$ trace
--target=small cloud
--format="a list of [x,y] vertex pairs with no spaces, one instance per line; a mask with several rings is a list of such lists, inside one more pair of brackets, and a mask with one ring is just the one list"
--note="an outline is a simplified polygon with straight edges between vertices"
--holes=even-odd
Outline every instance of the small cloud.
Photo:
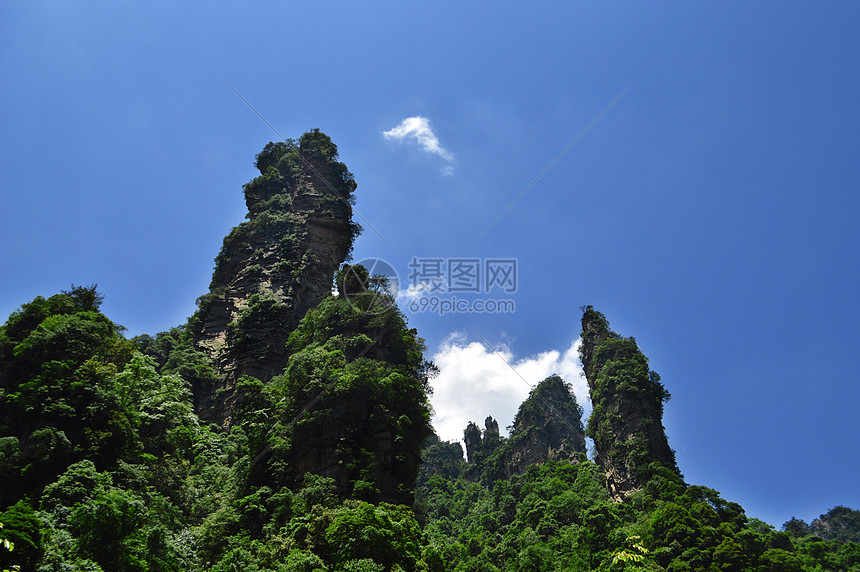
[[420,283],[416,283],[410,284],[406,289],[402,289],[397,292],[396,301],[402,304],[408,304],[413,301],[418,299],[426,292],[430,291],[430,284],[422,282]]
[[[400,142],[407,140],[414,140],[424,152],[436,155],[449,162],[453,161],[453,155],[442,147],[427,118],[419,116],[413,116],[405,119],[397,126],[390,130],[382,132],[384,138]],[[441,175],[446,176],[453,175],[453,167],[449,164],[442,168]]]
[[579,338],[562,351],[551,349],[532,356],[518,359],[505,347],[494,353],[478,342],[469,343],[462,334],[454,333],[449,336],[433,357],[433,361],[440,369],[439,375],[432,380],[433,392],[431,402],[435,412],[433,422],[437,434],[444,440],[461,440],[467,422],[474,421],[483,427],[483,420],[489,415],[493,416],[502,428],[511,425],[518,408],[528,395],[531,388],[547,377],[555,373],[571,384],[578,403],[583,406],[587,414],[590,410],[588,390],[579,361]]

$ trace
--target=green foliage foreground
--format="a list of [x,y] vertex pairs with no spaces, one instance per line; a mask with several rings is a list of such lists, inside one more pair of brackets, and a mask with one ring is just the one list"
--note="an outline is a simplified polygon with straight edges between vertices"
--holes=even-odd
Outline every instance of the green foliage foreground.
[[[421,341],[396,311],[368,313],[347,300],[331,297],[308,315],[290,339],[288,368],[268,385],[249,377],[238,383],[236,420],[229,430],[201,423],[193,411],[190,382],[212,374],[205,357],[194,351],[185,329],[129,340],[99,309],[100,298],[92,286],[25,303],[0,330],[0,570],[47,571],[245,571],[742,570],[758,571],[859,570],[858,512],[841,506],[809,524],[794,519],[781,531],[746,515],[739,505],[723,500],[715,490],[684,484],[676,472],[660,464],[649,469],[649,481],[624,504],[610,501],[600,467],[585,458],[531,465],[525,473],[503,478],[482,466],[468,472],[459,447],[430,438],[427,392],[432,366],[423,360]],[[296,471],[314,437],[337,438],[321,445],[339,469],[331,477]],[[392,450],[381,451],[369,426],[392,436]],[[424,441],[424,470],[413,489]]]

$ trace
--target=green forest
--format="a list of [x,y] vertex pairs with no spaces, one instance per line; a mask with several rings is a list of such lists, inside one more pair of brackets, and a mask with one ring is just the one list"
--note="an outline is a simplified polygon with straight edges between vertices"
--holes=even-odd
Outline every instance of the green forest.
[[[810,523],[795,518],[776,528],[752,517],[711,488],[686,483],[662,427],[663,405],[671,396],[632,338],[612,332],[607,318],[589,305],[582,308],[581,356],[594,412],[585,420],[568,381],[554,375],[535,385],[505,438],[492,418],[464,427],[465,454],[460,442],[442,442],[432,430],[429,397],[437,367],[426,359],[424,342],[388,294],[384,280],[345,263],[359,227],[350,221],[353,181],[328,137],[316,130],[293,142],[267,145],[256,161],[262,176],[246,186],[250,219],[229,235],[217,259],[212,291],[198,300],[199,311],[184,324],[162,333],[132,337],[100,311],[102,295],[95,286],[80,286],[25,302],[0,327],[0,570],[117,572],[146,571],[551,571],[565,570],[770,571],[860,571],[860,511],[837,505]],[[220,325],[214,318],[239,291],[245,296],[230,319]],[[341,232],[337,249],[325,250],[320,241]],[[282,249],[277,257],[267,255],[269,244]],[[318,275],[330,278],[320,289]],[[586,437],[595,444],[588,455]]]

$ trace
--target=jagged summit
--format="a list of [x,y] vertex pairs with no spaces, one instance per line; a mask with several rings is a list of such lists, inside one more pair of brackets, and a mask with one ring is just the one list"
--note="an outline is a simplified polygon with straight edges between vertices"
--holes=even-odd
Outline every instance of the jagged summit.
[[512,466],[522,467],[512,472],[523,472],[528,465],[539,461],[533,454],[545,452],[546,459],[575,458],[586,451],[584,431],[582,423],[582,409],[573,394],[571,386],[558,375],[551,375],[533,388],[528,397],[521,405],[515,417],[511,434],[512,445],[524,453],[520,456],[513,454],[511,461]]
[[569,384],[557,375],[552,375],[534,387],[525,401],[521,404],[507,439],[500,437],[498,422],[491,417],[486,418],[483,432],[474,422],[470,422],[463,433],[469,466],[468,472],[472,477],[490,481],[525,473],[529,466],[552,460],[569,460],[578,462],[580,453],[586,452],[581,408],[577,403]]
[[588,434],[594,441],[597,454],[596,462],[605,470],[607,488],[615,500],[623,500],[647,483],[656,463],[679,475],[674,453],[669,446],[662,423],[663,405],[671,395],[660,382],[659,375],[649,369],[647,357],[640,351],[633,337],[624,338],[609,329],[609,323],[603,314],[588,306],[583,311],[580,353],[589,388],[593,411],[588,422]]
[[210,356],[220,383],[195,383],[194,391],[196,411],[206,420],[228,423],[233,406],[231,394],[237,380],[246,374],[267,382],[285,366],[285,343],[290,333],[309,309],[319,304],[330,291],[334,272],[350,255],[353,242],[361,228],[351,220],[356,185],[353,176],[338,159],[337,148],[328,136],[316,129],[306,133],[297,141],[270,143],[256,156],[255,165],[262,174],[243,186],[249,219],[232,230],[217,257],[209,292],[198,300],[199,310],[190,322],[195,347]]

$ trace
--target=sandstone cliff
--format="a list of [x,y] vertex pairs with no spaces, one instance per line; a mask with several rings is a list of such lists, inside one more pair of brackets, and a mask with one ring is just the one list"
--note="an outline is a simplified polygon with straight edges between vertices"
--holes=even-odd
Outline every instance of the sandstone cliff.
[[256,156],[256,166],[262,174],[244,186],[248,220],[235,228],[226,238],[217,258],[209,293],[198,299],[199,310],[191,321],[194,345],[210,357],[219,380],[215,383],[199,382],[193,386],[196,412],[205,420],[228,424],[234,406],[232,391],[241,375],[250,375],[266,382],[281,371],[286,363],[285,343],[290,333],[309,309],[320,303],[331,290],[334,272],[348,256],[360,227],[352,221],[353,192],[356,187],[352,174],[338,161],[337,148],[325,134],[313,129],[296,141],[270,143]]
[[588,382],[593,411],[588,423],[588,435],[594,439],[597,456],[595,460],[604,469],[608,491],[615,500],[624,500],[646,483],[658,465],[678,474],[674,452],[670,449],[662,423],[663,403],[669,399],[669,393],[660,382],[660,377],[648,368],[648,360],[639,349],[634,338],[624,338],[610,330],[605,316],[588,305],[582,316],[582,343],[580,350],[584,370]]

